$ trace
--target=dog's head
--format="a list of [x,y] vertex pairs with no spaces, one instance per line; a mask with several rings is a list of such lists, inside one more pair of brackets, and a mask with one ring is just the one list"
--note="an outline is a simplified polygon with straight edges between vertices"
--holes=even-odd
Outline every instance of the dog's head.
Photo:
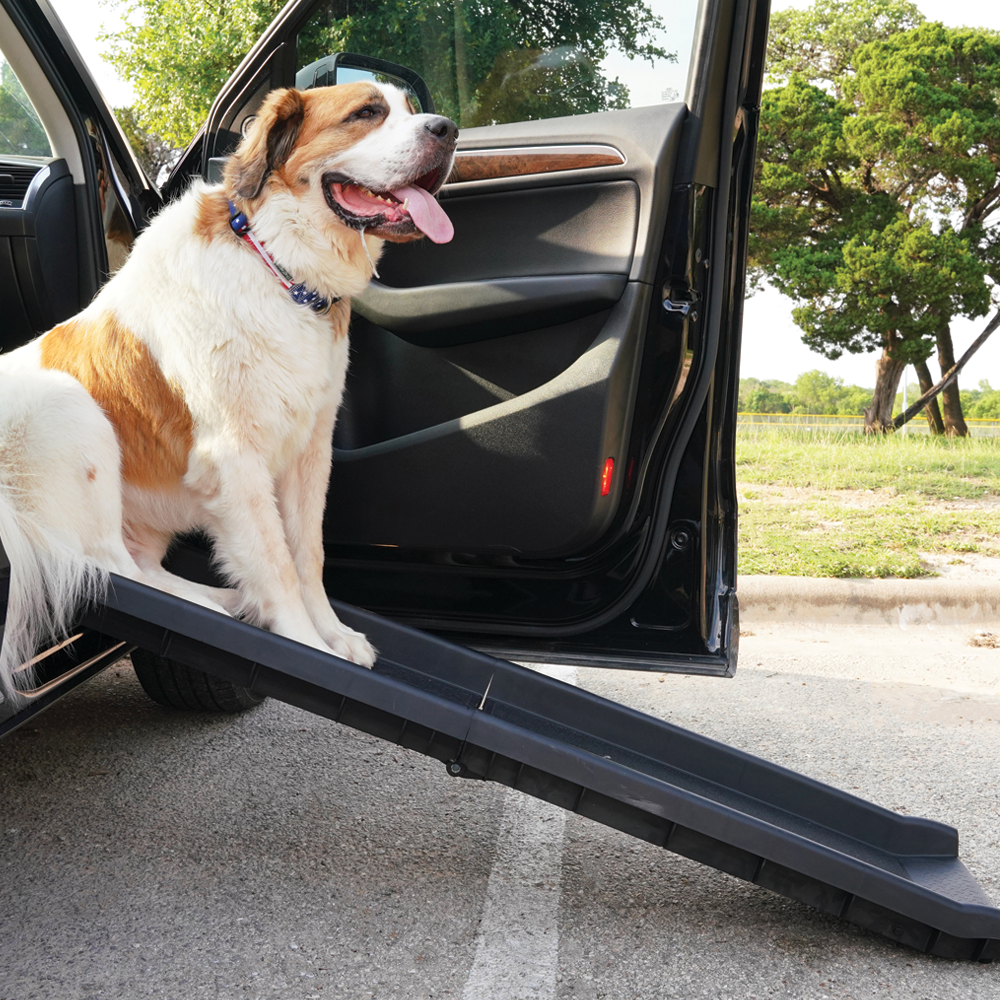
[[426,235],[436,243],[450,240],[454,230],[435,196],[451,170],[458,130],[454,122],[441,116],[415,113],[405,93],[389,84],[359,82],[305,91],[286,89],[271,93],[226,168],[226,187],[251,209],[278,190],[288,192],[306,207],[312,205],[311,217],[316,222],[318,205],[325,206],[321,227],[349,227],[390,241],[403,242]]

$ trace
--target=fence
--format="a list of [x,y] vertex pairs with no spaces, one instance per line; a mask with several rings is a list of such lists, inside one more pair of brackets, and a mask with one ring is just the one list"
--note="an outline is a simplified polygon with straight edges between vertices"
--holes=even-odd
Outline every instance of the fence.
[[[848,432],[864,432],[864,417],[859,415],[823,414],[765,414],[740,412],[738,416],[738,430],[752,432],[756,428],[784,428],[798,431],[836,434]],[[966,418],[971,437],[1000,437],[1000,419],[986,419]],[[925,417],[921,413],[897,433],[929,435],[929,428]]]

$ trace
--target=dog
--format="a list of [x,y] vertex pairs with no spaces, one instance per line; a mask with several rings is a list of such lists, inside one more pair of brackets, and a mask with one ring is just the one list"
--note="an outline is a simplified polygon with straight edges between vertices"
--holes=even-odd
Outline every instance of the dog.
[[[0,359],[0,533],[12,567],[0,678],[8,699],[25,683],[25,665],[42,642],[65,633],[79,604],[101,593],[110,572],[122,575],[369,667],[377,655],[364,636],[339,622],[322,587],[322,521],[332,456],[332,435],[347,373],[350,302],[370,281],[384,241],[450,240],[453,227],[434,196],[451,171],[458,129],[447,117],[416,113],[406,94],[389,84],[360,82],[306,91],[287,89],[270,93],[225,168],[223,185],[196,182],[139,236],[127,261],[84,311]],[[198,528],[207,533],[228,588],[207,588],[172,575],[161,566],[174,535]]]

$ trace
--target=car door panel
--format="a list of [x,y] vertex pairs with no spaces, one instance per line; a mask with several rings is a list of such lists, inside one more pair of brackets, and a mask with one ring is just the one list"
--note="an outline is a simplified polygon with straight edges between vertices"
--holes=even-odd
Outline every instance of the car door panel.
[[588,273],[468,281],[395,288],[374,279],[362,296],[351,303],[354,313],[415,346],[442,347],[473,343],[494,337],[506,336],[592,314],[608,308],[621,298],[627,283],[625,274]]
[[[343,447],[346,435],[340,430],[335,437],[336,476],[332,478],[325,532],[326,543],[385,545],[430,550],[437,549],[545,555],[574,551],[595,539],[614,512],[617,490],[601,496],[601,471],[607,458],[624,453],[623,414],[633,387],[641,325],[634,321],[650,298],[650,288],[633,282],[600,324],[583,320],[543,331],[551,354],[562,350],[567,361],[582,332],[594,339],[565,369],[537,387],[481,407],[470,397],[473,410],[420,430],[353,449]],[[459,399],[447,380],[430,378],[430,363],[415,364],[397,368],[407,389],[397,397],[408,414],[420,413],[420,396]],[[355,392],[378,392],[387,366],[362,362],[356,368],[344,404],[342,426],[355,427],[360,421],[354,402]],[[473,345],[464,345],[464,367],[447,356],[447,349],[424,349],[448,371],[457,369],[482,390],[487,381]],[[500,351],[522,349],[533,334],[522,333],[516,347],[493,337],[482,355],[494,361]],[[355,327],[354,348],[359,358],[366,357],[366,329]],[[371,388],[354,388],[369,378]]]
[[[463,129],[453,173],[440,196],[457,229],[452,244],[387,246],[376,283],[353,304],[352,365],[334,442],[335,459],[324,527],[327,587],[336,596],[497,651],[582,662],[726,673],[735,665],[735,493],[730,473],[733,407],[746,217],[767,17],[767,0],[703,0],[692,58],[687,103]],[[300,36],[321,6],[305,1],[288,5],[218,98],[199,148],[203,176],[234,147],[265,77],[271,87],[293,82]],[[309,43],[307,61],[325,55]],[[393,60],[390,49],[366,54]]]
[[455,236],[450,242],[438,245],[423,241],[388,246],[379,265],[380,281],[393,287],[410,288],[453,281],[471,281],[559,274],[611,273],[628,274],[634,250],[637,214],[640,200],[638,187],[632,180],[612,180],[596,183],[536,187],[536,175],[520,180],[520,189],[502,191],[478,194],[479,181],[445,187],[440,201],[455,226]]
[[[426,350],[363,320],[355,320],[356,341],[364,339],[364,349],[353,351],[349,405],[343,407],[338,418],[336,438],[341,454],[384,442],[460,418],[530,392],[561,375],[590,348],[606,324],[611,311],[606,309],[582,319],[541,329]],[[428,392],[429,384],[438,391]]]
[[[631,280],[651,280],[655,271],[655,249],[649,245],[651,239],[657,243],[671,192],[671,186],[688,120],[687,107],[678,103],[465,129],[460,132],[456,168],[442,192],[442,205],[450,210],[451,200],[514,191],[583,186],[593,183],[608,185],[623,179],[634,183],[638,194],[628,273]],[[625,215],[607,215],[602,224],[606,239],[621,239],[630,221]],[[466,162],[480,163],[482,173],[501,175],[466,181]],[[603,162],[588,162],[597,149]],[[526,148],[533,150],[530,159],[525,153]],[[575,147],[579,153],[566,153]],[[546,158],[552,161],[544,170]]]
[[[615,514],[622,477],[602,483],[605,464],[625,454],[628,412],[651,294],[649,283],[627,279],[636,268],[636,233],[659,184],[668,183],[685,117],[683,107],[672,106],[469,130],[460,137],[460,159],[484,179],[450,181],[440,198],[456,229],[448,244],[412,243],[386,246],[377,282],[354,303],[353,360],[335,444],[335,465],[325,530],[326,544],[513,554],[530,559],[572,554],[596,542]],[[519,367],[546,372],[544,382],[510,377]],[[539,353],[563,359],[564,367],[523,362]],[[577,152],[564,134],[597,136]],[[447,356],[447,348],[462,345],[462,360]],[[508,357],[506,376],[497,374],[499,357]],[[475,159],[466,158],[465,142],[472,143]]]

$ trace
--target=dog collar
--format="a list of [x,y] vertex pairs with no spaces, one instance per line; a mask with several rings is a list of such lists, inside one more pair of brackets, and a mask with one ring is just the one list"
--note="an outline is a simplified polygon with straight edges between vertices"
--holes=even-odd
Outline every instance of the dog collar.
[[230,215],[229,224],[234,233],[242,240],[252,247],[289,293],[292,299],[298,304],[306,306],[316,313],[322,314],[328,312],[332,305],[340,301],[342,296],[329,299],[320,295],[317,291],[309,289],[302,282],[297,282],[274,258],[253,231],[245,213],[237,209],[230,199],[228,203]]

